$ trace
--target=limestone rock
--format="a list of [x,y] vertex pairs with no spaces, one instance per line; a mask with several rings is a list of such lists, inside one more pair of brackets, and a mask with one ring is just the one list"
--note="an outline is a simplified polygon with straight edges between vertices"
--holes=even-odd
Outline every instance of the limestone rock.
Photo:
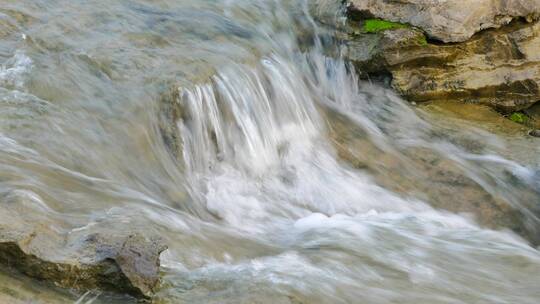
[[482,29],[497,28],[520,16],[528,20],[536,19],[540,13],[540,0],[349,0],[349,12],[364,17],[374,17],[397,22],[406,23],[423,29],[431,38],[446,42],[462,42],[467,40]]
[[419,30],[412,28],[404,28],[386,31],[376,34],[351,35],[348,42],[345,57],[351,60],[361,73],[370,74],[390,73],[392,77],[392,86],[408,100],[417,102],[439,100],[457,100],[488,105],[506,112],[521,110],[529,107],[540,100],[540,23],[513,22],[512,24],[496,30],[485,31],[476,35],[468,41],[455,44],[441,44],[427,43]]
[[3,198],[0,202],[2,209],[0,216],[0,264],[17,270],[31,277],[52,282],[58,286],[80,290],[100,289],[128,294],[138,298],[149,298],[159,282],[159,254],[167,248],[159,238],[148,238],[139,233],[127,234],[101,231],[88,233],[84,230],[67,230],[61,220],[52,220],[47,214],[47,209],[38,214],[32,201],[21,198],[24,194],[14,193]]

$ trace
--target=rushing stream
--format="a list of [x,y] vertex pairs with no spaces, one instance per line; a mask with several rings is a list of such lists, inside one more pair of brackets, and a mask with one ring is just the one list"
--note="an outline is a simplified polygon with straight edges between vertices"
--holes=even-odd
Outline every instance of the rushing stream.
[[[540,300],[540,252],[526,240],[507,229],[490,229],[470,215],[443,211],[443,205],[490,200],[506,203],[523,214],[517,225],[531,231],[540,224],[540,142],[519,132],[501,132],[439,112],[437,106],[413,107],[384,87],[357,79],[355,71],[337,56],[326,57],[338,47],[329,25],[343,22],[339,0],[3,0],[0,9],[0,192],[2,200],[18,200],[36,212],[27,216],[61,222],[56,229],[64,231],[141,231],[162,236],[170,248],[162,254],[163,282],[156,298],[164,303],[478,303],[538,304]],[[130,303],[130,298],[91,291],[85,295],[45,287],[40,283],[13,275],[0,278],[0,294],[16,287],[21,297],[31,298],[37,303]],[[162,121],[162,93],[177,88],[183,117],[175,122]],[[169,144],[160,133],[162,124],[171,123],[178,135],[178,145]],[[344,156],[344,150],[358,152],[355,156]]]

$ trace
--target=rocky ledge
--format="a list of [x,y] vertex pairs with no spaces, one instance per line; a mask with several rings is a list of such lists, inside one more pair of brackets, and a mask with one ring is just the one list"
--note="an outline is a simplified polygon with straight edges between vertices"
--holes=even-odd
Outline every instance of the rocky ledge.
[[[540,100],[540,24],[536,19],[540,12],[540,1],[534,0],[511,1],[477,0],[442,1],[438,0],[410,0],[396,1],[374,0],[367,1],[353,0],[349,6],[350,21],[345,40],[346,48],[345,57],[352,61],[363,76],[378,75],[389,75],[394,89],[409,101],[419,102],[441,100],[454,100],[485,104],[507,113],[527,109]],[[387,19],[369,19],[374,17]]]
[[35,202],[28,198],[28,194],[16,191],[2,198],[2,212],[0,216],[0,264],[13,268],[31,277],[52,282],[58,286],[82,291],[98,289],[128,294],[136,298],[145,299],[151,297],[159,281],[159,254],[167,248],[159,238],[149,238],[139,233],[126,234],[118,233],[114,230],[106,230],[66,229],[64,223],[57,219],[53,220],[46,212],[37,212]]
[[423,29],[430,38],[445,42],[464,42],[481,30],[500,27],[519,17],[524,18],[530,21],[538,17],[540,12],[540,1],[536,0],[351,0],[349,4],[349,11],[356,16],[362,18],[376,18],[408,24]]

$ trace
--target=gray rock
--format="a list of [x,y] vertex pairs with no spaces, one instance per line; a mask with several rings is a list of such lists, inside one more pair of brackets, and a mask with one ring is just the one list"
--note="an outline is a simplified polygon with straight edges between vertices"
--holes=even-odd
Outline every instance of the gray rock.
[[540,0],[349,0],[349,11],[354,14],[365,17],[374,17],[397,22],[406,23],[423,29],[431,38],[446,42],[462,42],[467,40],[479,31],[490,28],[497,28],[508,23],[518,17],[523,17],[530,21],[538,17],[540,13]]
[[535,137],[540,137],[540,129],[535,129],[537,130],[532,130],[528,133],[532,136]]

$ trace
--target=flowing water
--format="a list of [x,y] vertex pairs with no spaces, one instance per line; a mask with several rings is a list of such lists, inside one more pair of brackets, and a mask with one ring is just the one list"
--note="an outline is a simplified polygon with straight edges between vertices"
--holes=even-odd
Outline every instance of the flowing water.
[[[56,229],[65,232],[136,231],[163,236],[170,249],[162,254],[163,282],[156,300],[168,303],[540,303],[540,251],[509,229],[496,229],[473,216],[442,211],[469,199],[479,204],[485,201],[503,202],[520,211],[519,226],[534,232],[539,223],[540,189],[540,144],[513,125],[504,132],[449,115],[435,106],[416,109],[382,86],[357,80],[353,69],[337,56],[326,57],[340,47],[333,38],[333,26],[343,21],[339,0],[26,0],[3,0],[0,9],[0,190],[3,201],[16,199],[47,220],[61,222]],[[84,294],[53,289],[14,274],[0,277],[0,301],[14,293],[23,303],[121,303],[133,301],[127,297],[91,292]],[[182,109],[182,119],[163,122],[163,102],[172,102]],[[162,125],[169,124],[177,137],[178,145],[164,139]],[[178,99],[166,100],[160,96],[171,89],[178,90]]]

